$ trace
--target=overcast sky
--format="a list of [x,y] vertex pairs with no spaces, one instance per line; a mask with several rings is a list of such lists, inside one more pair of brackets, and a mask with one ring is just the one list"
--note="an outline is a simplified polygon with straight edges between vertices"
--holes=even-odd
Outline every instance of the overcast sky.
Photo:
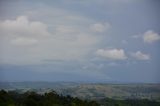
[[160,0],[31,0],[1,0],[0,3],[0,81],[73,81],[96,82],[114,81],[123,82],[160,82],[160,21],[159,23],[160,15]]

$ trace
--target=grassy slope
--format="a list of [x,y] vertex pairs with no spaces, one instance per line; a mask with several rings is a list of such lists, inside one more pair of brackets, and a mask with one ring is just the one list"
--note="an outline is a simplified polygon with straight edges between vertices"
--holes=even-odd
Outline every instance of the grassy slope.
[[131,98],[136,99],[134,98],[141,99],[147,99],[160,100],[160,85],[156,84],[133,84],[114,84],[84,84],[76,87],[70,88],[69,88],[65,91],[64,89],[64,92],[68,92],[67,93],[72,95],[73,96],[82,97],[80,98],[85,98],[100,99],[106,97],[117,99],[124,99]]

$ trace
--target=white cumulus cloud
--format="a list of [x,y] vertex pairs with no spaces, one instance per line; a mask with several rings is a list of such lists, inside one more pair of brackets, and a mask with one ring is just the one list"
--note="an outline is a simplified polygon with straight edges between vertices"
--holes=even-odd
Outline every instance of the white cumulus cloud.
[[145,32],[143,36],[143,38],[144,42],[148,43],[152,43],[156,41],[160,40],[160,35],[157,33],[151,30],[150,30],[146,32]]
[[42,38],[50,35],[50,34],[47,30],[47,26],[41,22],[37,21],[29,21],[27,17],[25,16],[20,16],[18,17],[14,20],[9,20],[1,21],[0,24],[0,31],[1,37],[10,39],[10,42],[13,44],[18,44],[23,45],[23,44],[27,45],[36,43],[37,42],[39,41],[35,38]]
[[[49,59],[58,60],[77,60],[84,59],[94,47],[101,39],[97,36],[92,36],[92,33],[89,32],[84,30],[83,27],[78,24],[75,23],[78,21],[72,20],[72,25],[70,22],[68,23],[63,22],[64,21],[64,19],[60,19],[58,20],[64,23],[58,24],[60,23],[56,23],[57,20],[54,20],[50,21],[52,26],[48,26],[51,25],[43,22],[39,20],[34,20],[30,17],[24,16],[18,16],[17,18],[13,19],[0,20],[0,50],[4,50],[3,51],[0,56],[1,61],[0,62],[0,63],[11,64],[39,64],[44,62],[43,60]],[[85,29],[89,28],[88,27],[87,25]],[[85,19],[83,17],[83,19],[81,21]]]
[[136,59],[139,60],[149,60],[150,59],[150,55],[149,54],[145,54],[140,51],[138,51],[134,53],[131,53],[131,56]]
[[107,59],[116,60],[123,60],[127,59],[127,57],[123,49],[99,49],[96,51],[96,55]]

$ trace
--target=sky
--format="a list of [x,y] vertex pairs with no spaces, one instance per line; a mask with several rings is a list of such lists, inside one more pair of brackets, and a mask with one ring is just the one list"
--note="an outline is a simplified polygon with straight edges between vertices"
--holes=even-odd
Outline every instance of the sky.
[[1,0],[0,3],[0,81],[50,81],[93,82],[135,82],[156,83],[160,83],[160,55],[160,21],[159,23],[160,15],[159,10],[160,0],[31,0]]

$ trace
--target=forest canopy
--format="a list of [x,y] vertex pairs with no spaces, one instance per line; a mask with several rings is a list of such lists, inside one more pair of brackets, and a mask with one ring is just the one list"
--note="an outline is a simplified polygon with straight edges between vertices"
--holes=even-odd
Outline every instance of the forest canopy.
[[0,93],[0,106],[160,106],[160,103],[158,102],[147,100],[115,100],[107,98],[102,100],[96,101],[94,101],[82,100],[76,97],[66,96],[60,95],[53,91],[47,93],[41,94],[35,93],[37,92],[29,91],[24,93],[20,93],[13,91],[9,91],[1,90]]

